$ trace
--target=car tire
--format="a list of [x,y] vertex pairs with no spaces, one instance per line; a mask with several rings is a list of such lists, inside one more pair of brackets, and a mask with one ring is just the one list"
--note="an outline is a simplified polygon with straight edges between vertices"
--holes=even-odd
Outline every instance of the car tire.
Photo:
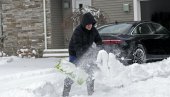
[[146,63],[146,52],[143,46],[144,45],[138,44],[136,48],[134,49],[133,54],[133,63],[140,63],[138,64]]

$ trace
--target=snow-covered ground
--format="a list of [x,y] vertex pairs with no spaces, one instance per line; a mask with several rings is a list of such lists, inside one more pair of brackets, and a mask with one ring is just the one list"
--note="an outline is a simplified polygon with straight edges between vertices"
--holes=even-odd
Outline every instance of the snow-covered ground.
[[[101,72],[95,72],[95,90],[94,94],[89,97],[170,97],[170,58],[163,60],[164,61],[142,64],[134,64],[130,66],[123,66],[120,62],[116,60],[114,54],[108,54],[104,51],[100,51],[97,60],[98,65],[101,68]],[[56,71],[55,66],[59,59],[55,58],[20,58],[13,56],[9,57],[1,57],[0,60],[0,97],[61,97],[63,88],[63,81],[66,76]],[[88,97],[86,89],[86,83],[81,86],[75,83],[72,87],[70,94],[71,97]]]

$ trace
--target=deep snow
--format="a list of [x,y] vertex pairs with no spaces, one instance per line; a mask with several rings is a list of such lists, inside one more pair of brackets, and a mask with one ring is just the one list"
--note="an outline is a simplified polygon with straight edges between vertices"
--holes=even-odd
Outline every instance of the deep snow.
[[[114,54],[108,54],[103,50],[101,50],[98,55],[96,62],[101,69],[102,70],[95,73],[95,90],[94,94],[89,97],[170,97],[170,69],[170,58],[163,60],[164,61],[142,64],[135,64],[128,66],[123,66],[120,62],[116,60]],[[36,58],[38,59],[30,58],[20,58],[13,56],[9,57],[1,57],[0,60],[0,97],[61,97],[62,92],[63,88],[63,81],[66,76],[56,71],[55,66],[59,59],[55,58]],[[86,84],[84,84],[81,86],[75,83],[72,87],[70,94],[71,97],[87,97]]]

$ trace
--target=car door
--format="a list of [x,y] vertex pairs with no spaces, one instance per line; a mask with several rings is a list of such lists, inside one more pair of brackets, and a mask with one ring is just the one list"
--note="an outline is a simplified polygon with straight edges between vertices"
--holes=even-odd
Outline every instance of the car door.
[[165,51],[165,53],[163,54],[168,55],[170,54],[170,33],[166,28],[159,24],[155,23],[152,24],[155,30],[155,34],[159,36],[160,36],[159,41],[162,47]]
[[159,40],[159,35],[157,35],[154,33],[154,29],[151,27],[150,23],[142,23],[138,25],[137,26],[134,31],[133,34],[134,35],[135,35],[137,42],[142,44],[145,48],[147,52],[147,54],[151,54],[154,55],[158,54],[162,54],[164,53],[164,49],[163,51],[161,44],[162,45],[160,41]]

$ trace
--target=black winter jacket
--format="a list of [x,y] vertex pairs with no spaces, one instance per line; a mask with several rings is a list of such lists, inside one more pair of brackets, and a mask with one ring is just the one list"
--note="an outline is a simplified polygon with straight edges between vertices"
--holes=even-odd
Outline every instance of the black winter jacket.
[[[69,54],[70,56],[74,56],[78,58],[82,56],[88,49],[93,43],[94,41],[97,45],[101,45],[102,44],[102,40],[97,30],[94,26],[94,25],[96,22],[94,18],[91,14],[92,13],[85,13],[83,17],[80,25],[78,26],[77,27],[74,31],[71,39],[69,45]],[[84,27],[88,24],[93,24],[93,26],[91,30],[88,30]]]

